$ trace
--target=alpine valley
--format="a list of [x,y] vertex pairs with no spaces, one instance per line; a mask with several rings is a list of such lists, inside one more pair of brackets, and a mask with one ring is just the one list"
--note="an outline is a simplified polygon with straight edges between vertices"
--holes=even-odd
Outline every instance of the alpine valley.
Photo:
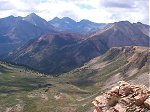
[[[150,50],[149,46],[150,42],[149,30],[150,26],[139,22],[135,23],[131,23],[128,21],[122,21],[111,23],[95,23],[84,19],[78,22],[68,17],[60,18],[56,17],[48,22],[34,13],[32,13],[24,17],[17,17],[11,16],[0,19],[0,93],[0,112],[93,112],[96,107],[95,112],[106,112],[98,109],[100,106],[94,103],[94,106],[92,103],[95,97],[101,94],[116,85],[117,82],[123,80],[135,85],[143,85],[145,88],[149,86],[149,74]],[[150,101],[145,103],[140,106],[136,104],[128,107],[134,107],[135,110],[142,109],[136,112],[149,112]],[[129,111],[124,111],[120,105],[119,109],[115,107],[120,100],[118,99],[112,107],[109,107],[109,112],[135,112],[132,109]],[[150,94],[147,92],[148,94],[144,100],[150,98]],[[134,102],[134,97],[133,99],[128,99]]]

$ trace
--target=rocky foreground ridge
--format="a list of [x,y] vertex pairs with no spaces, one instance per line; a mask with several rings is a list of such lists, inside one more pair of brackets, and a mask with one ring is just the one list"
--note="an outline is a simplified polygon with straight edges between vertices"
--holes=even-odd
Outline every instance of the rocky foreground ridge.
[[100,96],[97,96],[93,102],[92,102],[95,108],[94,112],[150,112],[150,89],[142,85],[132,85],[124,81],[119,81],[117,86],[113,87],[112,89],[105,93]]

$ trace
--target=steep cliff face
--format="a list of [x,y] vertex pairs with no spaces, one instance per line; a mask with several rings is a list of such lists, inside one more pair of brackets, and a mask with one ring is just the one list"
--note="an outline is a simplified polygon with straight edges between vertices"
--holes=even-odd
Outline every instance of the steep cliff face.
[[117,86],[114,87],[110,90],[106,92],[100,96],[97,96],[93,102],[92,102],[95,108],[94,112],[149,112],[150,106],[150,91],[147,87],[140,85],[132,85],[124,81],[120,81]]

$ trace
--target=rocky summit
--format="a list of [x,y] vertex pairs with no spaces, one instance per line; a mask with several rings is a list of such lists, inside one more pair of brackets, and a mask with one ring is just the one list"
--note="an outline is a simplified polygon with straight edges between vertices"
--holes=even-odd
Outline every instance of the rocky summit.
[[96,109],[92,112],[150,112],[150,90],[146,87],[142,85],[133,85],[128,83],[124,81],[119,81],[117,85],[110,90],[106,92],[101,95],[96,97],[94,101],[92,102],[95,108]]

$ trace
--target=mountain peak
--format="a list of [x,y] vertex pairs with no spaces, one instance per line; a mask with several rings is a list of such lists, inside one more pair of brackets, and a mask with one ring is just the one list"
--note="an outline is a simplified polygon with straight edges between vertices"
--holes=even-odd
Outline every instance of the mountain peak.
[[106,30],[111,29],[116,29],[120,28],[118,29],[122,28],[121,29],[125,27],[128,27],[132,25],[129,21],[118,21],[120,22],[109,23],[105,28],[104,26],[104,30],[108,29]]
[[27,16],[39,16],[35,14],[36,13],[32,13]]
[[42,18],[34,13],[32,13],[28,15],[24,18],[33,18],[31,19],[35,18],[39,18],[42,19]]
[[8,18],[15,18],[13,17],[15,16],[12,15],[8,16]]
[[57,20],[61,18],[56,17],[52,19],[57,19]]
[[68,17],[64,17],[61,19],[68,20],[72,20],[72,19]]
[[80,21],[77,23],[84,24],[92,24],[92,22],[86,19],[84,19]]
[[146,24],[144,24],[140,22],[136,22],[138,23],[134,23],[132,24],[144,25],[149,26]]
[[11,15],[5,18],[10,19],[11,19],[15,18],[13,15]]
[[118,21],[120,22],[116,22],[113,24],[118,25],[128,25],[132,24],[128,21]]
[[47,21],[34,13],[32,13],[23,18],[23,20],[24,20],[32,24],[41,28],[48,29],[48,25]]
[[79,22],[92,22],[86,19],[83,19]]
[[137,22],[137,24],[143,24],[141,22]]
[[74,20],[68,17],[63,17],[61,20],[68,22],[76,22]]
[[56,17],[51,20],[52,21],[56,21],[56,22],[60,20],[60,18]]

